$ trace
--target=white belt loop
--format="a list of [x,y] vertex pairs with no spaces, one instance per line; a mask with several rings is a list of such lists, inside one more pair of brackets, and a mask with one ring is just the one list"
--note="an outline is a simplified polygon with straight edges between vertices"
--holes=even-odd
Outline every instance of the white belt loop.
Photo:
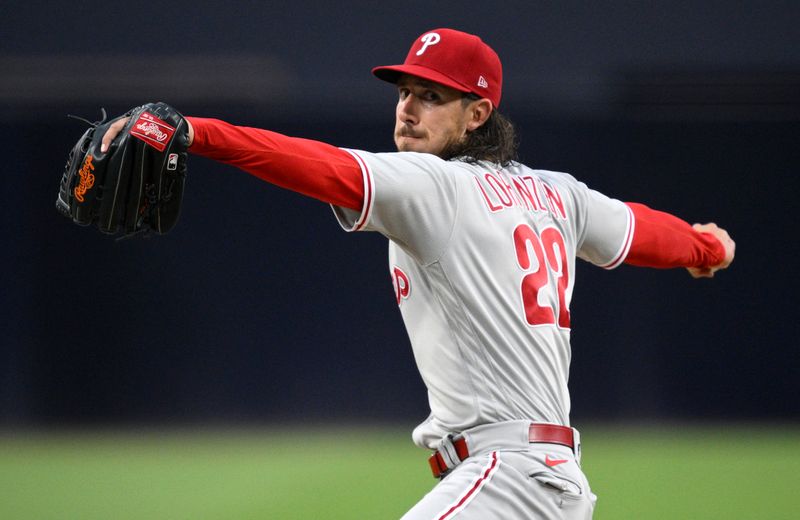
[[580,467],[581,461],[581,447],[580,434],[578,430],[573,427],[573,444],[574,448],[573,449],[576,461]]
[[448,469],[451,470],[457,466],[461,461],[453,444],[453,435],[451,434],[445,437],[440,441],[437,449]]

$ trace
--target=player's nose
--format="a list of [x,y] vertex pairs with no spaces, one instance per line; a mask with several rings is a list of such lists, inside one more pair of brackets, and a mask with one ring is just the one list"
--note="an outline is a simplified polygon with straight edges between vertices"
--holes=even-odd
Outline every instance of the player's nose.
[[406,98],[398,100],[397,113],[398,119],[404,123],[411,124],[415,124],[418,122],[416,97],[412,94],[405,97]]

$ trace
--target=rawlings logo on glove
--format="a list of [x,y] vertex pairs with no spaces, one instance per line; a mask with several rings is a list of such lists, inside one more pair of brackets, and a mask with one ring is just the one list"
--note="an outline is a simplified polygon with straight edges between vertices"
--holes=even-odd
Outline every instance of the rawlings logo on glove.
[[157,149],[158,151],[163,152],[166,146],[166,142],[171,138],[176,129],[162,121],[147,112],[143,112],[133,125],[130,134],[138,138]]
[[92,155],[87,155],[82,167],[78,173],[80,180],[79,185],[75,187],[74,192],[75,198],[80,202],[84,202],[84,194],[94,186],[95,177],[91,172],[95,169],[92,163],[93,157]]

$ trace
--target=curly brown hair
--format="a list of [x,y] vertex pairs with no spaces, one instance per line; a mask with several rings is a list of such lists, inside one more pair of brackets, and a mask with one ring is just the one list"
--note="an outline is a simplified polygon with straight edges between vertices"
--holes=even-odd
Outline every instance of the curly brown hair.
[[[446,160],[458,159],[470,163],[475,163],[479,161],[488,161],[505,166],[518,159],[518,141],[515,128],[512,122],[496,110],[493,110],[486,122],[477,129],[467,135],[465,139],[448,147],[441,155]],[[465,104],[481,98],[472,94],[466,94],[462,100]]]

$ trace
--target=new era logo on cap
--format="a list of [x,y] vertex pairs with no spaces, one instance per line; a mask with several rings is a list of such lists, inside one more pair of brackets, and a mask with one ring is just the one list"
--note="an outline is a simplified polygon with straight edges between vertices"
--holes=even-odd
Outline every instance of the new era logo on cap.
[[373,73],[379,78],[389,82],[396,83],[401,74],[409,74],[450,87],[463,92],[469,92],[490,100],[495,107],[499,106],[502,88],[502,65],[496,52],[477,36],[452,29],[442,28],[426,32],[414,41],[403,64],[373,68]]

